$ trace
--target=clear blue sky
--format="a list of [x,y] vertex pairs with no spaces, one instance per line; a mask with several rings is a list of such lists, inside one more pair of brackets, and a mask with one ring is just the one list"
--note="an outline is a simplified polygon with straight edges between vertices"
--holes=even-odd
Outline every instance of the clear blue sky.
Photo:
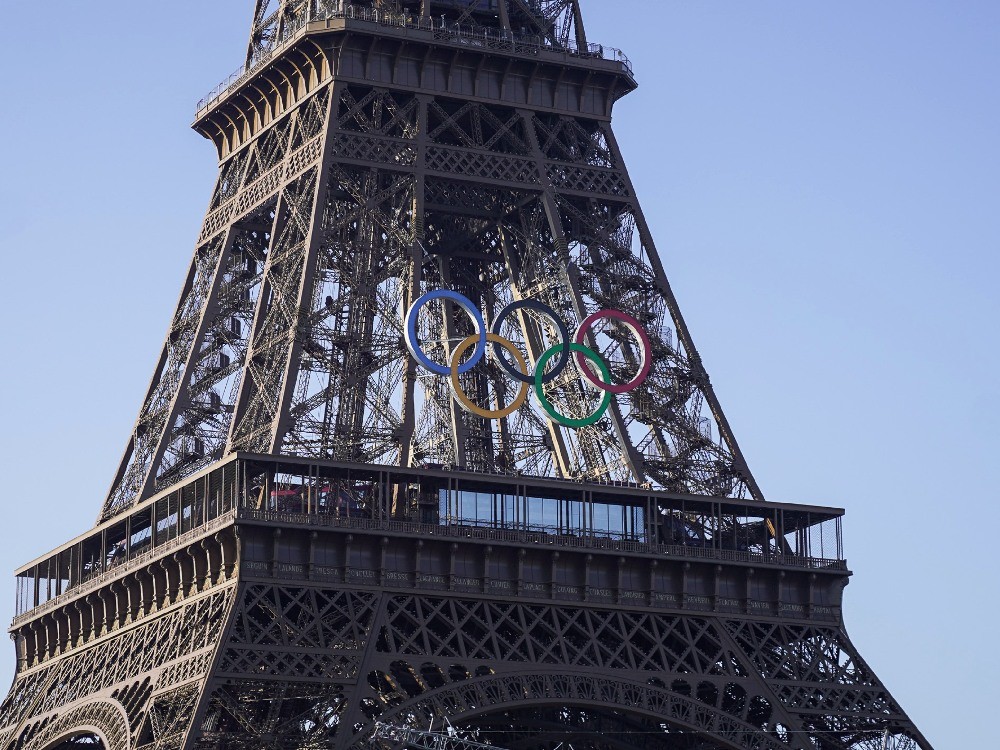
[[[938,749],[995,747],[992,723],[1000,664],[992,618],[997,618],[996,483],[1000,398],[997,394],[1000,230],[1000,3],[995,0],[782,0],[583,0],[588,32],[593,39],[627,51],[642,86],[617,108],[615,126],[671,279],[731,422],[764,491],[773,500],[825,503],[847,507],[846,546],[856,577],[846,591],[846,620],[854,641]],[[241,62],[251,0],[183,0],[157,5],[111,0],[99,4],[62,1],[46,4],[5,2],[0,65],[5,81],[0,128],[0,251],[4,260],[0,378],[5,515],[0,556],[0,620],[13,616],[13,569],[92,525],[150,376],[208,200],[215,168],[211,145],[188,129],[195,102]],[[6,686],[13,666],[13,649],[0,656],[0,679]]]

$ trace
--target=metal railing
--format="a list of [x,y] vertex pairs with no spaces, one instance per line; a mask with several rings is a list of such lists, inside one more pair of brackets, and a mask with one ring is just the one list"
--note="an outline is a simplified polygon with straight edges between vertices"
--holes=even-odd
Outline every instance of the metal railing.
[[174,550],[185,546],[197,539],[232,523],[236,512],[230,511],[206,523],[194,528],[137,556],[118,564],[104,572],[90,577],[60,594],[35,607],[15,616],[12,625],[16,627],[26,621],[36,618],[56,609],[65,603],[100,588],[107,582],[142,567]]
[[504,542],[661,555],[667,557],[691,558],[759,565],[768,565],[823,570],[847,571],[847,562],[843,560],[682,545],[666,545],[600,535],[577,536],[564,534],[553,534],[499,527],[424,524],[415,522],[325,515],[313,515],[241,508],[237,518],[277,523],[325,526],[364,531],[399,533],[450,538],[465,538],[485,541]]
[[196,108],[198,117],[229,92],[243,84],[307,32],[309,23],[343,19],[364,21],[385,26],[432,33],[435,40],[521,54],[535,54],[540,51],[560,53],[568,57],[601,59],[621,63],[629,75],[633,75],[632,63],[621,50],[594,43],[581,47],[574,42],[563,45],[551,44],[541,36],[520,34],[487,27],[464,26],[422,18],[406,13],[396,13],[369,8],[349,6],[342,9],[329,9],[311,10],[307,15],[287,20],[280,38],[274,40],[273,44],[231,75],[199,101]]

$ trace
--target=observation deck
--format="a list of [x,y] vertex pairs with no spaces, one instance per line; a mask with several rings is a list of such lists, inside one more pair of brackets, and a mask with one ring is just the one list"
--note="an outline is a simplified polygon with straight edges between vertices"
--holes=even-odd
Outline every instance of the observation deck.
[[513,476],[488,476],[441,467],[412,469],[236,453],[227,460],[140,504],[128,515],[105,523],[17,570],[17,613],[10,631],[23,642],[22,658],[33,665],[84,642],[88,632],[96,634],[171,605],[188,593],[235,578],[314,581],[329,587],[451,591],[481,597],[550,600],[672,610],[747,613],[763,618],[839,621],[842,589],[850,574],[841,549],[841,509],[692,496],[627,485],[601,485]]
[[269,47],[240,68],[198,102],[193,128],[217,143],[221,158],[227,156],[332,78],[352,82],[386,85],[397,89],[432,90],[466,100],[481,100],[609,118],[614,102],[637,87],[630,61],[620,50],[599,44],[553,43],[543,37],[484,26],[463,25],[408,13],[396,13],[355,6],[321,10],[289,22]]

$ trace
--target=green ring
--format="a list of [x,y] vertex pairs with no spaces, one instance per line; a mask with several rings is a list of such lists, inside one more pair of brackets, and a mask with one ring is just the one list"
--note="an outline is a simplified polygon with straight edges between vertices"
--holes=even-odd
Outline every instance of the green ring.
[[[549,360],[558,353],[563,352],[565,344],[561,343],[550,348],[541,356],[536,365],[534,376],[534,387],[536,396],[544,410],[552,420],[561,425],[576,429],[593,425],[602,418],[610,406],[612,397],[611,392],[605,391],[599,408],[589,417],[582,419],[571,419],[560,414],[544,395],[542,388],[545,368]],[[605,382],[611,382],[611,375],[608,367],[601,357],[591,349],[582,344],[571,342],[570,350],[579,353],[596,363],[603,377]]]

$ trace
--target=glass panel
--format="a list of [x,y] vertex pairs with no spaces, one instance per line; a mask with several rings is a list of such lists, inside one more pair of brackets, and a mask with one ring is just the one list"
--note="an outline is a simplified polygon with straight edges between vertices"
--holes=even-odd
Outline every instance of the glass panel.
[[147,509],[132,518],[128,555],[129,559],[133,559],[149,550],[152,544],[152,534],[151,511]]

